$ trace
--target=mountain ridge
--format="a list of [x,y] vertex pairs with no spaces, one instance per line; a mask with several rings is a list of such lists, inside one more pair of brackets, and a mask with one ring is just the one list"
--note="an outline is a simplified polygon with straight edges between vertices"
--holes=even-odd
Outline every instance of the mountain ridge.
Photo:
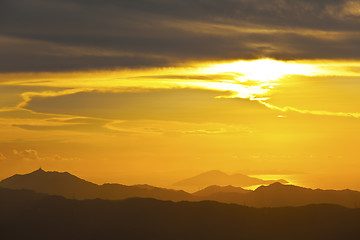
[[40,169],[31,173],[21,175],[17,174],[1,181],[0,186],[13,189],[27,189],[51,195],[57,195],[72,199],[97,199],[118,200],[135,197],[146,198],[153,198],[161,200],[168,200],[177,202],[184,201],[202,201],[207,200],[244,205],[254,207],[271,207],[302,206],[312,204],[336,204],[347,207],[354,208],[360,207],[360,192],[351,190],[326,190],[306,188],[289,184],[287,185],[276,182],[266,186],[261,186],[254,190],[254,191],[232,186],[209,186],[192,194],[184,191],[164,188],[155,187],[147,184],[129,186],[120,184],[110,183],[99,185],[87,181],[77,177],[69,173],[47,172]]
[[155,187],[148,185],[150,187],[143,187],[146,185],[138,185],[130,186],[114,183],[107,183],[100,185],[86,181],[86,180],[79,178],[67,172],[45,171],[40,168],[37,170],[30,173],[21,175],[17,174],[0,181],[0,186],[15,189],[29,189],[38,192],[53,195],[59,195],[67,198],[80,199],[92,199],[99,198],[113,200],[122,199],[132,197],[154,197],[163,200],[172,200],[176,201],[187,200],[192,200],[192,195],[181,190],[175,190]]

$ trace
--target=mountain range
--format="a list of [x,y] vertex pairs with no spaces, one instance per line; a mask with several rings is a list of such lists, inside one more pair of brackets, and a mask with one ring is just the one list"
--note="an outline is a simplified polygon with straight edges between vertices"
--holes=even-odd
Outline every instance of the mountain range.
[[240,187],[228,186],[221,186],[213,185],[191,194],[185,191],[154,187],[149,185],[137,185],[129,186],[118,184],[108,184],[98,185],[79,178],[67,172],[48,172],[40,169],[30,173],[22,175],[17,174],[0,182],[0,187],[14,189],[26,189],[45,194],[62,196],[66,198],[82,200],[87,199],[95,199],[118,200],[136,197],[145,198],[153,198],[161,200],[182,201],[198,201],[209,200],[227,203],[232,203],[255,207],[274,207],[297,206],[303,206],[311,204],[335,204],[351,208],[355,208],[360,207],[360,192],[349,190],[326,190],[305,188],[297,186],[284,184],[277,182],[271,184],[267,186],[261,186],[254,190],[247,190]]
[[321,204],[298,207],[268,208],[255,208],[209,201],[193,202],[184,201],[180,202],[164,201],[145,198],[134,198],[117,201],[96,199],[92,200],[80,200],[68,199],[58,196],[52,196],[27,190],[14,190],[0,187],[0,238],[13,240],[28,239],[46,240],[83,239],[89,240],[102,239],[120,239],[131,240],[150,239],[163,240],[167,239],[178,240],[188,239],[221,240],[249,239],[254,240],[266,239],[271,240],[317,240],[321,239],[334,240],[344,239],[349,240],[355,240],[360,239],[360,209],[352,209],[334,205]]
[[160,188],[147,185],[138,185],[130,186],[119,184],[109,184],[98,185],[79,178],[67,172],[45,171],[42,168],[30,173],[22,175],[17,174],[1,181],[0,183],[0,187],[15,189],[27,189],[46,194],[64,196],[62,197],[82,200],[83,199],[92,199],[99,198],[111,200],[115,200],[124,199],[132,197],[153,198],[164,200],[170,200],[174,201],[185,200],[193,200],[193,196],[185,191]]

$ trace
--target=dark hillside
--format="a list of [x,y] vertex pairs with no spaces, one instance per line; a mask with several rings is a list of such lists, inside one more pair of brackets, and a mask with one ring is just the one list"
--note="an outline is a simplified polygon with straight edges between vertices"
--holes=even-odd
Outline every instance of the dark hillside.
[[[201,239],[247,239],[251,240],[262,239],[282,239],[286,240],[323,239],[360,239],[360,209],[350,209],[334,205],[311,205],[303,207],[271,208],[253,208],[232,204],[226,204],[208,201],[200,202],[175,202],[136,198],[118,201],[98,200],[71,200],[59,197],[54,197],[42,195],[35,195],[31,192],[15,190],[0,190],[0,199],[19,199],[0,206],[1,217],[0,228],[1,239],[133,239],[192,239],[196,240]],[[17,210],[13,212],[6,211],[10,208]]]

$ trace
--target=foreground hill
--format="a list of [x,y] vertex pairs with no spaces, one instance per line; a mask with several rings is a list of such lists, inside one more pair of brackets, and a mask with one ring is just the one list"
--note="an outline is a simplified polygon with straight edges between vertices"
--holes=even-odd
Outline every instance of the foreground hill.
[[194,199],[192,195],[183,191],[153,187],[146,185],[141,185],[129,186],[118,184],[107,184],[99,185],[86,181],[66,172],[53,172],[43,171],[41,168],[31,173],[22,175],[17,174],[1,181],[0,183],[0,187],[4,187],[14,189],[27,189],[42,193],[53,195],[59,195],[67,198],[82,199],[92,199],[99,198],[111,200],[126,199],[124,198],[135,197],[154,198],[162,200],[171,200],[175,201],[188,200]]
[[127,240],[148,239],[160,240],[164,239],[181,240],[185,239],[192,240],[206,239],[221,240],[243,239],[254,240],[260,239],[295,240],[344,239],[348,240],[360,239],[360,209],[350,209],[333,205],[313,205],[302,207],[272,208],[253,208],[230,204],[225,204],[214,202],[174,202],[149,199],[130,199],[118,201],[98,200],[71,200],[60,197],[49,196],[28,191],[4,189],[0,188],[0,231],[1,239],[51,239],[55,240],[72,239],[123,239]]
[[212,170],[214,171],[209,171],[177,182],[173,184],[173,186],[202,188],[214,185],[227,186],[229,185],[241,187],[247,187],[257,185],[266,184],[270,184],[276,182],[287,183],[287,181],[282,179],[278,180],[265,180],[241,174],[237,174],[229,175],[223,172],[216,170]]

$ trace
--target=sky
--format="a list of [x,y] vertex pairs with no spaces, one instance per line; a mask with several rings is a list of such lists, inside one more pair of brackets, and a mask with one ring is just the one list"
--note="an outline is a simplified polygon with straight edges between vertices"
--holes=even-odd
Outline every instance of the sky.
[[360,2],[349,0],[138,0],[60,0],[1,0],[0,5],[0,179],[19,173],[26,173],[41,167],[47,170],[67,171],[96,183],[115,182],[126,184],[146,183],[166,187],[179,180],[205,171],[217,169],[230,174],[241,173],[271,178],[275,174],[295,184],[313,188],[360,189]]

